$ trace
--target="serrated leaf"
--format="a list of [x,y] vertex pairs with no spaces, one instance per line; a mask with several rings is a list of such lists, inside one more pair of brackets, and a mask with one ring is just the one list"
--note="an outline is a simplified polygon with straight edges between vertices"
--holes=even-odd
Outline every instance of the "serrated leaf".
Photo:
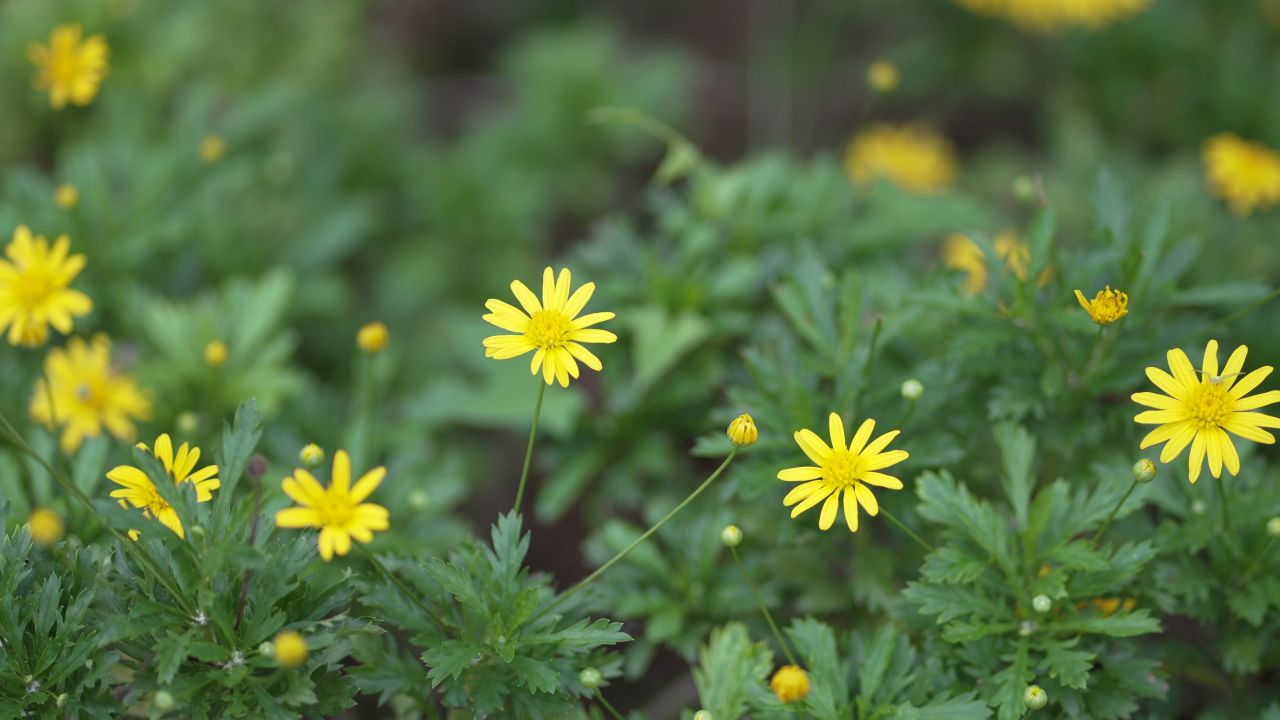
[[955,481],[946,471],[940,473],[926,472],[917,483],[917,493],[921,501],[919,512],[925,519],[959,530],[979,547],[983,549],[1010,574],[1015,573],[1011,563],[1012,554],[1008,530],[1004,519],[988,504],[975,498],[964,485]]
[[975,615],[982,618],[991,619],[1002,617],[1008,614],[1006,609],[977,592],[972,586],[945,586],[916,582],[910,582],[902,594],[909,601],[919,606],[919,613],[927,615],[935,615],[937,624],[943,624],[968,615]]
[[1036,441],[1026,429],[1016,424],[1006,423],[996,426],[994,433],[997,445],[1000,451],[1003,465],[1003,486],[1012,507],[1018,527],[1024,529],[1027,525],[1028,508],[1034,479],[1031,469],[1036,449]]
[[432,682],[432,687],[436,689],[445,679],[455,679],[471,666],[474,661],[485,656],[487,648],[479,644],[460,640],[446,640],[424,651],[421,656],[422,660],[429,668],[427,676]]
[[556,691],[560,686],[560,680],[559,675],[554,668],[547,664],[525,656],[517,656],[510,663],[510,667],[514,673],[518,684],[528,688],[534,692],[551,693]]
[[741,718],[751,697],[764,688],[764,680],[772,668],[773,654],[764,642],[752,642],[745,627],[739,623],[731,623],[712,631],[707,644],[699,650],[699,667],[694,670],[694,680],[697,687],[701,706],[717,718]]
[[1050,677],[1055,678],[1065,686],[1080,689],[1086,689],[1089,673],[1096,655],[1090,652],[1071,649],[1078,643],[1078,639],[1063,641],[1047,639],[1042,642],[1040,647],[1045,653],[1045,667]]
[[1121,611],[1109,616],[1098,615],[1081,617],[1056,623],[1053,627],[1060,632],[1075,633],[1089,633],[1106,635],[1114,637],[1129,637],[1158,632],[1162,629],[1159,620],[1150,616],[1149,611],[1145,608],[1132,611]]
[[188,646],[192,638],[190,633],[178,634],[172,631],[168,631],[157,640],[155,646],[156,677],[158,682],[163,686],[173,681],[178,669],[188,654]]
[[1034,677],[1029,668],[1028,643],[1027,638],[1019,638],[1014,653],[1003,658],[1011,663],[992,677],[992,681],[997,689],[990,703],[996,707],[999,720],[1018,720],[1025,712],[1024,694],[1028,685],[1033,681]]
[[978,578],[990,564],[988,560],[973,555],[953,545],[946,545],[930,553],[925,559],[919,574],[930,582],[946,584],[966,584]]

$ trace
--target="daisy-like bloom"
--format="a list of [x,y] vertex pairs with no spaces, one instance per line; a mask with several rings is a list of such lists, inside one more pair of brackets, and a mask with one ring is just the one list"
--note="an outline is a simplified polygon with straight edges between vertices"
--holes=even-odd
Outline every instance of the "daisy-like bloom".
[[1166,442],[1160,456],[1161,463],[1169,463],[1190,445],[1189,479],[1193,484],[1198,480],[1206,457],[1212,475],[1219,479],[1224,466],[1233,476],[1239,473],[1239,457],[1228,432],[1245,439],[1264,444],[1275,443],[1274,436],[1262,428],[1280,428],[1280,419],[1253,411],[1280,401],[1280,389],[1248,396],[1274,369],[1266,365],[1241,376],[1248,347],[1238,346],[1219,373],[1217,340],[1210,340],[1206,347],[1201,368],[1197,371],[1181,348],[1169,350],[1166,357],[1172,374],[1156,367],[1147,367],[1146,376],[1167,395],[1150,392],[1134,393],[1131,398],[1137,403],[1154,409],[1139,413],[1135,418],[1136,423],[1159,425],[1140,442],[1142,448]]
[[1266,210],[1280,202],[1280,154],[1259,142],[1247,141],[1232,133],[1220,133],[1206,140],[1202,152],[1202,158],[1206,180],[1212,194],[1224,200],[1234,214],[1245,217],[1256,210]]
[[976,13],[1004,19],[1024,29],[1042,32],[1050,32],[1073,27],[1101,28],[1141,12],[1150,4],[1152,0],[954,0],[959,4]]
[[61,449],[68,454],[74,453],[86,437],[97,437],[105,430],[115,437],[131,441],[135,435],[134,420],[146,420],[151,414],[151,404],[131,377],[120,373],[112,366],[110,340],[103,334],[97,334],[90,344],[78,337],[72,338],[65,348],[54,348],[49,352],[44,365],[44,377],[37,380],[30,404],[31,418],[49,427],[62,426]]
[[1118,290],[1113,290],[1109,285],[1103,290],[1098,291],[1092,301],[1088,300],[1079,289],[1075,289],[1075,295],[1078,302],[1096,324],[1103,326],[1113,323],[1126,315],[1128,298],[1127,294]]
[[864,186],[879,178],[884,178],[901,188],[917,194],[933,194],[946,190],[952,183],[957,172],[957,164],[952,146],[945,138],[919,125],[896,126],[880,124],[855,136],[845,152],[844,162],[847,175],[855,185]]
[[[945,239],[942,249],[942,257],[945,268],[966,272],[964,288],[966,294],[972,295],[982,291],[987,284],[988,274],[985,255],[979,245],[967,236],[959,233],[953,233]],[[993,240],[993,248],[998,259],[1002,260],[1020,282],[1026,279],[1030,262],[1030,247],[1020,239],[1014,230],[1005,230],[998,233]],[[1052,270],[1048,266],[1041,272],[1037,283],[1040,288],[1047,285],[1052,276]]]
[[222,137],[217,135],[209,135],[202,139],[199,150],[202,160],[210,165],[218,162],[225,156],[226,148],[226,144]]
[[612,332],[590,327],[615,317],[614,312],[596,312],[579,316],[594,292],[595,284],[588,281],[571,294],[570,271],[562,268],[557,279],[552,267],[544,269],[541,301],[519,280],[511,282],[511,289],[524,311],[498,299],[487,300],[486,308],[491,312],[483,316],[483,320],[516,335],[494,335],[484,339],[485,356],[500,360],[513,358],[532,351],[531,373],[537,375],[540,370],[547,385],[557,380],[562,387],[568,387],[570,378],[579,378],[578,361],[595,371],[602,370],[602,362],[582,343],[613,343],[618,339]]
[[65,524],[61,516],[56,512],[50,509],[42,507],[36,507],[31,511],[28,521],[29,530],[32,541],[41,546],[51,545],[63,537],[65,530]]
[[92,301],[81,292],[68,287],[85,265],[85,256],[80,254],[69,255],[70,241],[66,235],[59,236],[51,248],[46,237],[33,235],[26,226],[19,226],[5,250],[6,259],[0,259],[0,331],[8,330],[8,340],[13,345],[36,347],[47,341],[49,324],[64,336],[72,331],[74,317],[86,314],[92,309]]
[[386,530],[389,526],[389,511],[383,506],[362,502],[371,495],[385,477],[385,467],[377,467],[361,476],[352,487],[350,458],[346,451],[338,450],[334,455],[330,485],[325,489],[309,471],[300,468],[283,481],[282,488],[287,495],[302,507],[289,507],[278,512],[275,519],[279,528],[320,528],[318,546],[321,557],[328,562],[334,555],[345,556],[350,550],[352,539],[365,543],[372,541],[374,531]]
[[807,674],[800,666],[790,664],[781,667],[775,672],[770,681],[770,688],[779,701],[786,704],[802,701],[810,692],[810,682]]
[[36,89],[49,92],[51,107],[56,110],[64,108],[68,102],[78,106],[87,106],[93,101],[108,70],[109,47],[103,35],[95,35],[85,38],[79,24],[58,25],[52,30],[48,45],[33,42],[28,48],[28,58],[38,68],[34,83]]
[[780,480],[800,483],[784,497],[784,506],[795,506],[791,514],[793,518],[822,502],[819,525],[822,530],[828,530],[834,523],[843,497],[844,516],[850,531],[857,532],[859,503],[871,517],[879,513],[878,502],[867,485],[872,485],[893,490],[902,490],[903,484],[898,478],[878,472],[909,458],[909,454],[902,450],[885,451],[886,446],[900,433],[895,429],[870,441],[876,422],[871,419],[865,420],[846,447],[845,429],[839,414],[832,412],[829,416],[830,447],[810,429],[796,431],[793,438],[814,464],[781,470],[777,475]]
[[[217,465],[211,465],[195,470],[201,454],[200,448],[183,443],[174,454],[171,438],[167,433],[156,438],[154,450],[141,443],[137,447],[159,459],[168,475],[177,486],[188,483],[195,487],[198,502],[203,503],[211,500],[213,491],[221,486]],[[113,468],[106,477],[122,487],[110,493],[111,497],[124,501],[135,508],[142,509],[145,516],[154,518],[181,538],[185,538],[184,529],[176,511],[161,494],[149,477],[142,469],[132,466],[123,465]],[[136,539],[132,530],[130,537]]]

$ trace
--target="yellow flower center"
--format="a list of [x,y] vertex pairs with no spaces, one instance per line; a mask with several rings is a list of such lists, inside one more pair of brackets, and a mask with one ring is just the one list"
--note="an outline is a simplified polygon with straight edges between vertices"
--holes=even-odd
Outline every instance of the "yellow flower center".
[[355,506],[344,497],[336,497],[330,493],[326,493],[324,499],[313,507],[321,516],[323,526],[344,527],[350,523],[355,513]]
[[560,311],[552,310],[542,310],[532,315],[528,326],[525,332],[525,336],[538,347],[545,349],[555,348],[564,344],[573,328],[570,318]]
[[51,276],[47,273],[36,270],[29,270],[18,273],[12,286],[11,291],[19,304],[29,313],[45,304],[53,293],[58,289],[51,280]]
[[861,457],[845,450],[836,449],[822,467],[824,480],[843,488],[851,486],[860,480],[863,470]]
[[1187,408],[1193,421],[1199,430],[1221,427],[1234,410],[1235,401],[1230,396],[1227,389],[1224,385],[1210,382],[1204,382],[1188,397]]
[[170,505],[154,486],[151,486],[142,491],[142,498],[144,499],[143,508],[155,514],[163,510],[170,509]]

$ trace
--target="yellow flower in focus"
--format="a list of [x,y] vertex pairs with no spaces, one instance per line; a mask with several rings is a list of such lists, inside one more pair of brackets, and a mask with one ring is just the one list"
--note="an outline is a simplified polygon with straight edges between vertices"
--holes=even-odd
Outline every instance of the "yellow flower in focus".
[[57,25],[52,31],[48,45],[33,42],[28,48],[28,59],[38,68],[34,83],[37,90],[48,91],[52,108],[56,110],[62,109],[69,102],[78,106],[87,106],[93,101],[108,70],[109,47],[104,37],[98,34],[82,39],[82,29],[78,24]]
[[92,309],[92,302],[85,294],[68,287],[85,265],[85,255],[69,255],[70,241],[66,235],[59,236],[51,248],[46,237],[33,235],[26,226],[19,226],[5,250],[6,259],[0,259],[0,332],[7,327],[9,344],[36,348],[47,340],[49,324],[64,336],[72,331],[74,317],[86,314]]
[[277,526],[283,528],[320,527],[318,546],[321,557],[328,562],[335,555],[344,556],[349,552],[352,538],[360,542],[367,543],[372,541],[374,531],[386,530],[389,526],[389,513],[385,507],[363,501],[370,496],[383,480],[386,473],[384,466],[366,472],[352,487],[350,458],[346,451],[338,450],[334,457],[329,488],[323,487],[309,471],[297,468],[293,475],[283,481],[282,488],[287,495],[301,506],[280,510],[275,517]]
[[959,4],[976,13],[1004,19],[1024,29],[1042,32],[1049,32],[1072,27],[1101,28],[1145,10],[1152,0],[954,0]]
[[218,162],[224,157],[226,150],[226,144],[223,138],[217,135],[209,135],[202,139],[199,150],[201,158],[208,164],[213,164]]
[[571,294],[571,277],[569,269],[562,269],[557,280],[552,267],[544,269],[541,301],[519,280],[511,282],[511,289],[524,311],[498,299],[486,300],[487,314],[482,317],[488,323],[517,334],[491,336],[484,339],[485,356],[500,360],[513,358],[532,351],[531,373],[537,375],[540,369],[547,385],[557,380],[562,387],[568,387],[570,378],[579,378],[578,361],[595,371],[602,370],[602,362],[582,343],[613,343],[618,339],[612,332],[590,327],[615,317],[614,312],[601,312],[579,315],[595,291],[595,283],[587,282]]
[[61,516],[53,510],[42,507],[36,507],[31,511],[28,521],[29,530],[32,541],[41,546],[51,545],[63,537],[65,530],[65,525]]
[[770,688],[779,701],[785,704],[799,702],[807,696],[810,690],[810,682],[807,674],[800,666],[790,664],[781,667],[775,672],[770,681]]
[[847,148],[844,159],[846,173],[855,185],[866,185],[878,178],[884,178],[901,188],[917,194],[933,194],[946,190],[952,183],[957,172],[955,155],[951,144],[943,137],[918,125],[896,126],[882,124],[858,134]]
[[868,65],[866,77],[868,85],[875,91],[881,93],[890,93],[898,87],[900,79],[898,68],[891,62],[879,60]]
[[1142,391],[1131,396],[1134,402],[1154,409],[1139,413],[1134,420],[1139,423],[1159,425],[1141,440],[1141,449],[1166,442],[1160,456],[1161,463],[1169,463],[1190,445],[1189,479],[1193,484],[1198,480],[1206,457],[1212,475],[1218,479],[1224,466],[1233,476],[1239,473],[1239,457],[1228,432],[1248,440],[1272,445],[1276,438],[1262,428],[1280,428],[1280,419],[1253,411],[1280,401],[1280,389],[1247,397],[1274,369],[1268,365],[1241,376],[1247,351],[1247,346],[1239,346],[1230,356],[1219,375],[1217,340],[1210,340],[1206,347],[1201,367],[1198,371],[1181,349],[1168,350],[1167,359],[1172,374],[1156,367],[1147,367],[1146,376],[1167,395]]
[[389,343],[389,332],[386,326],[380,322],[371,322],[361,327],[357,334],[357,345],[363,351],[370,354],[375,354],[384,350]]
[[1232,133],[1220,133],[1206,140],[1202,152],[1202,158],[1206,180],[1213,195],[1224,200],[1233,213],[1239,216],[1247,216],[1255,210],[1266,210],[1280,202],[1280,154],[1263,144],[1245,140]]
[[733,420],[727,430],[727,434],[732,443],[738,447],[746,447],[755,443],[758,437],[758,431],[751,416],[744,413]]
[[[106,474],[108,478],[123,488],[110,492],[111,497],[127,502],[135,508],[142,509],[146,517],[153,517],[180,537],[185,538],[184,529],[176,511],[160,493],[147,474],[142,469],[132,466],[122,465],[114,468]],[[174,454],[170,435],[162,434],[156,440],[154,450],[140,443],[137,447],[159,459],[168,475],[178,487],[187,482],[195,487],[198,503],[209,502],[212,498],[212,492],[221,487],[220,479],[216,477],[219,468],[212,464],[195,471],[201,452],[199,448],[190,446],[184,442]]]
[[151,404],[131,377],[118,373],[112,366],[110,340],[103,334],[97,334],[89,344],[79,337],[72,337],[65,348],[52,348],[44,362],[44,378],[37,379],[30,405],[32,419],[48,427],[63,426],[60,443],[62,450],[69,454],[74,453],[86,437],[97,437],[105,431],[120,439],[132,441],[136,431],[134,421],[150,418]]
[[285,668],[295,668],[300,666],[307,660],[309,652],[305,638],[299,633],[295,631],[284,631],[277,634],[273,640],[273,655],[279,665]]
[[203,352],[206,363],[212,367],[218,367],[225,363],[229,355],[229,350],[226,344],[220,340],[213,340],[207,344]]
[[1114,289],[1107,285],[1106,288],[1097,292],[1093,300],[1089,301],[1079,289],[1075,289],[1075,295],[1078,302],[1096,324],[1104,326],[1112,323],[1127,315],[1128,294]]
[[878,503],[868,485],[900,491],[904,486],[898,478],[877,472],[908,459],[909,454],[902,450],[883,451],[900,432],[893,430],[871,440],[876,421],[866,419],[846,446],[844,423],[839,415],[833,411],[829,416],[830,447],[811,430],[801,429],[794,434],[795,441],[814,464],[781,470],[777,475],[779,480],[801,483],[784,497],[784,506],[796,505],[791,514],[792,519],[821,502],[819,528],[826,531],[833,525],[843,500],[844,517],[851,532],[858,530],[858,504],[872,517],[879,513]]
[[60,208],[66,210],[74,209],[78,205],[79,199],[79,192],[75,185],[67,184],[62,184],[56,188],[54,197],[56,205]]

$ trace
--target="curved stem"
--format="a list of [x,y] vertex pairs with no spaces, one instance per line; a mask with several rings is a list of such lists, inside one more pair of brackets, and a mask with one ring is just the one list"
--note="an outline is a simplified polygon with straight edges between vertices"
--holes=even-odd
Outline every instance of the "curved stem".
[[928,552],[932,552],[936,549],[930,544],[924,540],[916,533],[895,517],[895,516],[882,506],[880,506],[879,511],[883,515],[924,549]]
[[429,617],[440,629],[442,635],[448,635],[447,627],[440,619],[419,597],[388,569],[374,553],[362,544],[358,543],[352,543],[358,546],[376,569],[404,595]]
[[1091,545],[1096,543],[1099,539],[1109,527],[1118,511],[1136,488],[1139,480],[1135,479],[1131,484],[1128,489],[1113,508],[1102,525],[1098,529],[1090,540]]
[[517,493],[513,508],[514,512],[519,512],[521,506],[531,461],[532,453],[542,405],[546,390],[548,384],[539,380],[539,389],[525,456]]
[[595,691],[596,699],[609,711],[612,716],[618,720],[625,720],[624,716],[606,700],[602,692],[597,688]]
[[766,606],[761,596],[747,574],[734,547],[729,547],[730,551],[743,579],[756,601],[776,640],[780,645],[790,664],[799,665]]

